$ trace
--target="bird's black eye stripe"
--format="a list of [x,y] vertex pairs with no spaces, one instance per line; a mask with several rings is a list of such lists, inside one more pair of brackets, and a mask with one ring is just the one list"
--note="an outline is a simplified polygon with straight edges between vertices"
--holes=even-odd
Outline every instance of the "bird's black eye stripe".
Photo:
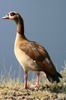
[[13,12],[9,14],[12,16],[14,16],[16,14]]

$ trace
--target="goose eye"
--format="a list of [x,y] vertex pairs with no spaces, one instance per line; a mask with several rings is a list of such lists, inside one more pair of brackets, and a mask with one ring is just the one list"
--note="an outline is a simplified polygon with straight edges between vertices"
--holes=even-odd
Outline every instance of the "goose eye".
[[15,14],[14,12],[9,14],[12,16],[16,15]]

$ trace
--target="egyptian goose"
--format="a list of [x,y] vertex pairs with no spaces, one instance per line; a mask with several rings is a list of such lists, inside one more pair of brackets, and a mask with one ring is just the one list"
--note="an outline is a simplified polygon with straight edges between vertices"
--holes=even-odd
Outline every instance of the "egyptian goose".
[[[25,89],[30,88],[34,88],[39,86],[39,82],[40,72],[42,72],[42,71],[46,74],[47,78],[50,82],[52,82],[56,81],[57,83],[60,82],[59,78],[62,78],[61,74],[57,72],[57,71],[53,63],[50,58],[50,57],[45,48],[38,43],[37,43],[33,41],[29,41],[26,37],[24,33],[24,23],[23,19],[19,13],[12,11],[13,12],[9,12],[5,17],[4,15],[3,19],[8,19],[12,20],[16,22],[17,30],[16,38],[15,40],[14,49],[15,55],[19,63],[20,63],[24,70],[24,87]],[[36,84],[34,85],[29,86],[27,85],[28,71],[30,70],[36,72],[37,74]]]

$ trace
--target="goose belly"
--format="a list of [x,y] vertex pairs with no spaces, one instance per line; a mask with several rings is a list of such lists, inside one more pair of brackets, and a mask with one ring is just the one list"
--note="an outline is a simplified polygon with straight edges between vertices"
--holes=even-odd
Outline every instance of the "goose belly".
[[21,65],[25,71],[31,70],[34,71],[38,71],[39,69],[37,64],[36,61],[35,61],[26,54],[25,52],[18,48],[17,48],[14,50],[15,54],[15,55],[18,61]]

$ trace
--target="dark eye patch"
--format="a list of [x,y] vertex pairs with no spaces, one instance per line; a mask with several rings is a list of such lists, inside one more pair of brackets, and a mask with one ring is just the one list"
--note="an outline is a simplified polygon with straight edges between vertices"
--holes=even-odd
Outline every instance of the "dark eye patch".
[[13,12],[9,14],[12,16],[14,16],[16,14]]

